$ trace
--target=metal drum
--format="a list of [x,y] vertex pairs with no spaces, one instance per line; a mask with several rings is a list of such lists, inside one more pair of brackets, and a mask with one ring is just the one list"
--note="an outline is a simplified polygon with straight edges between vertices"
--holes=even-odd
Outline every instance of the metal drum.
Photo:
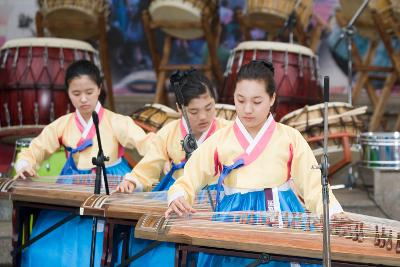
[[368,168],[384,170],[400,170],[400,132],[367,132],[361,134],[360,140],[362,148],[362,165]]

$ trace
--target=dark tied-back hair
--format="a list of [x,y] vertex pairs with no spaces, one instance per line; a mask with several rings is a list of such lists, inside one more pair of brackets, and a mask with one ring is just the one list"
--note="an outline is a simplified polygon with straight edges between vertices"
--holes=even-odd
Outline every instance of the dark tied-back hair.
[[252,80],[263,81],[266,87],[266,91],[271,98],[275,92],[274,68],[272,63],[268,61],[260,60],[253,60],[248,63],[242,66],[239,71],[236,80],[236,84],[243,80]]
[[100,71],[96,65],[91,62],[87,60],[80,60],[71,64],[67,69],[65,77],[65,85],[68,91],[69,84],[73,79],[81,76],[86,75],[94,82],[96,83],[98,87],[101,87],[102,82],[102,78],[100,72]]
[[211,82],[204,74],[197,70],[193,68],[187,71],[178,71],[171,75],[170,80],[174,74],[176,79],[178,79],[180,85],[183,98],[184,102],[184,106],[187,106],[191,100],[200,96],[208,92],[210,96],[214,99],[216,99],[216,95],[213,86]]

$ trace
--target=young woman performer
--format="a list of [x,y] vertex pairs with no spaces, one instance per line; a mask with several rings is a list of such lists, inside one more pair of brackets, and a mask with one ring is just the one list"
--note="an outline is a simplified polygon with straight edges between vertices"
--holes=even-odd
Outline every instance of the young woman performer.
[[[188,132],[188,128],[185,120],[182,118],[169,123],[157,132],[157,138],[154,138],[148,152],[134,168],[131,173],[127,174],[123,182],[121,182],[116,191],[129,193],[135,191],[150,191],[153,184],[157,183],[166,163],[171,163],[170,169],[153,191],[160,191],[167,190],[174,182],[176,177],[179,177],[186,162],[185,157],[185,153],[182,148],[181,142]],[[215,101],[215,94],[211,82],[200,72],[196,70],[192,70],[185,73],[182,82],[182,94],[190,125],[198,145],[199,145],[217,130],[233,123],[222,118],[216,118]]]
[[[98,149],[96,132],[91,113],[96,110],[99,120],[99,128],[104,155],[111,159],[106,163],[106,173],[123,176],[132,170],[123,156],[125,147],[137,149],[140,154],[144,155],[151,140],[155,135],[145,133],[140,127],[136,125],[130,117],[120,115],[103,108],[98,100],[101,90],[102,81],[99,70],[92,62],[81,60],[70,65],[66,72],[65,82],[70,100],[75,108],[75,112],[62,116],[44,128],[40,135],[33,139],[28,149],[21,152],[20,158],[16,165],[16,178],[25,178],[36,174],[35,169],[44,159],[59,149],[61,145],[65,147],[69,154],[65,165],[57,182],[62,183],[75,183],[71,175],[93,173],[94,167],[92,163],[92,157],[97,157]],[[90,258],[92,218],[77,217],[53,231],[24,250],[22,261],[23,265],[58,266],[88,266]],[[32,238],[63,218],[68,216],[68,212],[42,210],[39,215],[32,231]],[[96,246],[96,267],[100,264],[103,233],[99,222]]]
[[[119,185],[117,191],[128,193],[135,191],[150,191],[153,184],[159,181],[160,174],[162,173],[165,163],[171,163],[172,166],[165,176],[160,181],[160,182],[152,191],[160,191],[167,190],[175,182],[175,178],[180,176],[186,162],[185,153],[182,148],[181,141],[189,131],[185,120],[183,118],[171,122],[158,131],[156,138],[153,139],[152,144],[144,157],[135,167],[131,173],[126,175],[124,181]],[[182,94],[190,125],[198,146],[218,130],[228,125],[233,123],[221,118],[216,118],[215,101],[215,94],[211,82],[200,71],[192,70],[185,73],[182,82]],[[174,259],[174,254],[167,252],[174,250],[174,244],[168,243],[164,243],[159,247],[148,252],[145,256],[138,259],[131,264],[131,266],[143,266],[147,264],[157,266],[166,266],[173,265]],[[150,241],[134,238],[134,233],[132,232],[129,246],[130,250],[129,255],[134,255],[149,245]],[[218,175],[215,179],[211,179],[209,188],[214,188]],[[159,255],[165,255],[160,258]]]
[[[271,63],[262,61],[253,61],[242,67],[238,74],[234,96],[237,117],[234,125],[221,130],[206,141],[192,156],[185,166],[184,173],[168,191],[168,196],[170,204],[165,216],[168,216],[173,212],[180,216],[194,212],[192,205],[195,192],[204,187],[214,175],[216,169],[220,171],[217,189],[217,211],[221,212],[250,210],[255,211],[280,211],[303,212],[307,209],[313,213],[322,214],[323,210],[321,183],[321,171],[312,167],[318,164],[308,144],[299,132],[292,128],[276,122],[270,113],[270,109],[274,104],[276,96],[273,76],[274,70]],[[253,261],[249,259],[226,257],[200,253],[198,260],[198,266],[245,266]],[[344,212],[330,190],[330,215]],[[290,266],[291,263],[271,262],[265,266]],[[218,193],[223,187],[225,191],[223,199],[218,198]],[[304,206],[299,200],[292,188],[304,199]]]

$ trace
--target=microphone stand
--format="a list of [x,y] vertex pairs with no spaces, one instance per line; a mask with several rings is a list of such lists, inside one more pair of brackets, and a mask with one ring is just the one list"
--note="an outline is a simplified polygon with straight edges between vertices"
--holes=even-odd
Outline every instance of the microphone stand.
[[286,30],[288,30],[289,34],[289,43],[293,44],[293,29],[297,23],[297,18],[296,11],[301,2],[301,0],[297,0],[293,9],[287,20],[285,22],[284,27],[280,29],[278,36],[282,37]]
[[328,159],[328,150],[327,146],[328,132],[328,113],[329,91],[329,76],[325,76],[324,79],[324,138],[323,155],[321,159],[321,163],[320,167],[321,171],[322,196],[323,204],[323,215],[324,219],[323,226],[323,265],[326,267],[330,267],[331,265],[330,235],[330,226],[329,219],[330,221],[329,210],[329,199],[328,176],[328,170],[329,166]]
[[[101,175],[103,170],[104,183],[106,194],[109,195],[109,191],[108,182],[105,165],[105,161],[109,161],[109,157],[105,157],[103,152],[98,124],[99,124],[98,114],[93,110],[92,117],[96,132],[98,144],[98,152],[97,157],[92,157],[92,162],[96,167],[96,176],[95,181],[94,194],[100,194],[101,180]],[[93,216],[92,232],[91,249],[90,263],[90,267],[94,267],[95,248],[96,240],[97,226],[98,218],[95,216]]]
[[[186,108],[184,105],[184,101],[183,96],[181,90],[183,86],[182,85],[184,78],[184,74],[178,71],[172,74],[170,78],[170,82],[173,87],[178,105],[182,112],[183,118],[185,121],[188,128],[188,133],[181,142],[182,147],[185,152],[185,156],[186,162],[190,158],[191,154],[197,149],[197,143],[194,135],[191,128],[189,120],[187,115]],[[208,184],[206,188],[211,207],[214,212],[215,208],[209,187],[208,188]]]
[[361,5],[349,22],[346,26],[342,28],[342,32],[339,38],[336,42],[333,49],[335,50],[340,42],[345,38],[346,38],[348,54],[348,102],[351,106],[352,104],[352,47],[353,37],[356,32],[356,30],[354,26],[353,25],[357,19],[365,9],[369,2],[369,0],[364,0],[363,4]]

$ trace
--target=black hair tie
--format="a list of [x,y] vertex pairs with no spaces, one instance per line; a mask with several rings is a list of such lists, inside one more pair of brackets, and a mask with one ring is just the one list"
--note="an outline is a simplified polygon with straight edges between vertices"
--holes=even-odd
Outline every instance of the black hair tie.
[[264,60],[252,60],[251,63],[255,63],[264,65],[267,68],[272,72],[273,75],[274,73],[274,67],[272,62]]
[[192,67],[188,70],[182,71],[178,70],[171,74],[170,79],[171,82],[177,82],[181,85],[185,83],[188,76],[197,71],[195,68]]

